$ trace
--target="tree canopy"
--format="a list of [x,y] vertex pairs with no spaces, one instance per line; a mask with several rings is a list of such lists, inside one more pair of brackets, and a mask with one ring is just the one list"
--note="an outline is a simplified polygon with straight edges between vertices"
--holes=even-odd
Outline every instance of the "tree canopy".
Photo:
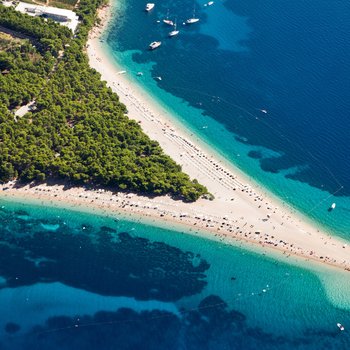
[[[30,37],[19,44],[12,45],[6,40],[0,41],[0,181],[15,179],[23,181],[54,179],[64,179],[79,184],[88,184],[113,187],[117,190],[127,190],[150,194],[168,194],[192,201],[207,192],[206,188],[181,171],[181,167],[165,154],[157,143],[144,134],[139,124],[127,117],[127,111],[116,94],[101,81],[100,74],[90,67],[84,50],[88,33],[95,21],[97,7],[102,4],[102,0],[81,0],[78,11],[81,21],[75,36],[67,29],[53,22],[25,15],[0,5],[0,25]],[[21,117],[14,118],[14,110],[34,99],[36,108]]]

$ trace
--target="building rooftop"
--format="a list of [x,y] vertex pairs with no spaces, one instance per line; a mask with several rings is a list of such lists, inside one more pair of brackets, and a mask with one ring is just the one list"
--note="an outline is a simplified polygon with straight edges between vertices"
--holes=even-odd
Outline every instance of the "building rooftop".
[[57,8],[48,6],[43,6],[21,2],[14,8],[19,12],[27,14],[31,16],[42,16],[48,18],[50,18],[56,22],[69,28],[74,32],[79,22],[79,18],[76,13],[70,10]]

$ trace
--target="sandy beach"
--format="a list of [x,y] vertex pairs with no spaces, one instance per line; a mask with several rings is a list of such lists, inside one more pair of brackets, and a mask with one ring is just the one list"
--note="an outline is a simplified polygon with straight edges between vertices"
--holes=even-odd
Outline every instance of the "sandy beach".
[[145,133],[158,142],[166,153],[182,166],[183,171],[203,184],[215,196],[215,200],[201,199],[194,203],[187,203],[173,200],[167,196],[152,198],[126,193],[115,193],[101,189],[93,191],[78,187],[66,189],[61,185],[17,186],[14,182],[0,186],[1,196],[20,199],[26,197],[46,202],[65,204],[76,208],[93,207],[113,214],[120,213],[163,222],[172,225],[181,224],[190,227],[195,231],[210,233],[212,237],[223,242],[247,242],[263,248],[266,252],[278,250],[286,257],[297,256],[303,259],[321,262],[350,271],[350,249],[346,241],[322,231],[284,203],[279,201],[252,182],[240,171],[223,159],[184,128],[173,122],[167,111],[153,102],[147,94],[128,80],[127,74],[118,74],[123,68],[118,69],[103,50],[103,44],[100,38],[110,18],[111,6],[105,6],[100,12],[102,26],[96,26],[91,32],[87,47],[87,52],[91,66],[101,73],[102,77],[127,107],[129,117],[139,122]]

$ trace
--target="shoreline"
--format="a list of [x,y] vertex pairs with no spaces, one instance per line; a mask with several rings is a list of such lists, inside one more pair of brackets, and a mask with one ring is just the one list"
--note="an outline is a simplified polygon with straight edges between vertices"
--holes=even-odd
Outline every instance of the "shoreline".
[[[199,157],[207,156],[217,164],[223,172],[228,170],[239,181],[241,185],[253,188],[262,196],[268,198],[271,205],[281,207],[300,220],[326,234],[333,234],[329,228],[307,216],[296,207],[280,198],[258,181],[231,162],[214,145],[210,145],[189,129],[173,115],[178,113],[169,109],[140,86],[135,75],[130,75],[123,66],[119,66],[110,51],[106,48],[104,36],[108,30],[113,16],[117,10],[117,0],[109,0],[108,4],[99,9],[98,15],[104,25],[97,25],[91,30],[86,47],[90,65],[101,74],[101,79],[106,81],[108,86],[120,96],[120,101],[125,104],[128,110],[128,117],[138,122],[144,131],[150,138],[159,142],[164,151],[168,155],[185,169],[188,155],[178,152],[174,146],[168,145],[163,136],[170,138],[180,138],[196,151],[191,150],[189,156],[193,158],[194,153],[198,153]],[[204,185],[206,175],[201,173],[202,169],[198,165],[193,177],[191,170],[184,170],[192,179],[195,178]],[[215,180],[220,181],[223,179],[219,176]],[[336,235],[335,236],[346,241],[343,237]],[[145,124],[148,120],[155,123],[151,123]]]
[[80,187],[65,189],[63,185],[42,185],[18,187],[14,181],[0,186],[0,196],[4,198],[33,199],[54,205],[62,203],[64,207],[97,209],[110,214],[120,213],[126,217],[131,216],[150,222],[160,222],[175,229],[178,224],[189,228],[199,234],[206,232],[205,237],[225,243],[231,243],[237,247],[242,243],[253,244],[257,248],[261,248],[268,255],[278,251],[281,256],[296,257],[312,262],[316,262],[350,271],[350,248],[347,241],[323,232],[306,220],[292,208],[277,200],[239,170],[219,156],[193,134],[173,122],[164,108],[151,100],[147,94],[121,74],[103,49],[103,44],[100,39],[112,19],[111,6],[107,5],[98,11],[102,25],[95,26],[90,33],[86,49],[91,67],[100,72],[101,76],[127,107],[129,117],[139,122],[144,132],[152,139],[158,141],[164,152],[174,159],[191,178],[195,178],[207,188],[216,198],[212,201],[201,199],[191,204],[173,200],[167,196],[149,198],[141,195],[122,193],[115,194],[107,190],[90,190]]
[[[267,241],[262,241],[262,234],[248,234],[244,232],[233,232],[235,224],[230,220],[225,220],[218,216],[202,216],[205,214],[197,213],[192,207],[188,212],[179,214],[179,209],[185,203],[175,201],[167,196],[151,198],[131,193],[117,193],[103,189],[87,189],[83,187],[67,187],[65,183],[52,185],[44,184],[37,185],[29,184],[19,187],[14,180],[6,184],[0,184],[0,198],[8,201],[22,203],[28,202],[40,206],[64,209],[104,216],[110,218],[115,218],[137,222],[166,229],[193,235],[252,252],[261,255],[277,259],[285,263],[301,266],[305,268],[309,267],[313,270],[318,267],[336,268],[337,270],[350,271],[350,262],[333,261],[328,259],[321,259],[315,254],[307,255],[305,250],[301,252],[293,248],[293,244],[272,245]],[[335,251],[339,248],[335,243],[330,236],[330,242],[333,246]],[[347,245],[342,251],[349,251]],[[190,207],[192,203],[187,203]],[[327,241],[323,244],[328,245]]]

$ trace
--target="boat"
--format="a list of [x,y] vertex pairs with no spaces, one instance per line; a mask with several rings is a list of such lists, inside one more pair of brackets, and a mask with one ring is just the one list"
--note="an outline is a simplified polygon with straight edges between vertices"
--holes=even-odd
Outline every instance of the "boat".
[[340,323],[337,323],[337,327],[342,331],[346,330],[345,329],[344,326]]
[[199,18],[196,18],[195,15],[195,9],[194,7],[193,16],[194,17],[187,19],[185,23],[188,24],[193,24],[199,21]]
[[195,23],[199,21],[199,18],[191,18],[186,20],[186,24],[191,24]]
[[166,19],[164,19],[163,22],[164,23],[171,26],[175,26],[174,25],[173,21]]
[[214,1],[209,1],[208,3],[204,4],[205,8],[207,6],[210,6],[214,4]]
[[149,49],[152,50],[156,49],[157,48],[161,45],[161,42],[159,41],[155,41],[153,42],[149,45]]
[[145,9],[145,11],[149,12],[150,11],[154,8],[155,4],[153,3],[147,3]]
[[177,29],[174,30],[170,32],[169,32],[168,36],[171,37],[175,36],[179,34],[179,30],[175,30]]
[[336,203],[332,203],[330,207],[328,207],[328,212],[332,212],[336,207]]
[[175,36],[179,34],[179,30],[177,30],[177,27],[176,22],[175,20],[174,26],[174,30],[170,32],[169,32],[168,36],[171,37]]
[[168,10],[166,19],[163,20],[163,24],[164,23],[168,25],[173,26],[174,24],[174,22],[170,20],[169,19],[169,10]]
[[137,76],[143,76],[143,73],[141,72],[137,72]]
[[118,71],[117,74],[124,74],[127,72],[124,70],[120,71]]

